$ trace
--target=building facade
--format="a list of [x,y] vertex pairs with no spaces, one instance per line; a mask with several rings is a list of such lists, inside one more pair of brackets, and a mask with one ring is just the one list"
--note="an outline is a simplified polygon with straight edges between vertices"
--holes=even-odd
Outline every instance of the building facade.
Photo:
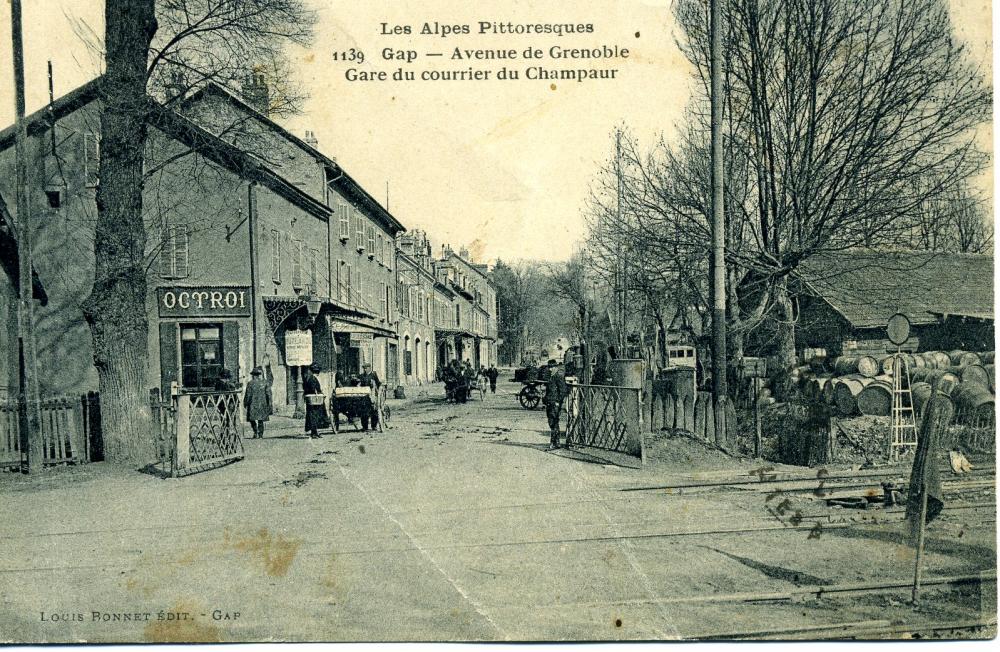
[[[434,383],[441,366],[456,358],[478,366],[496,364],[496,295],[486,268],[447,248],[437,260],[425,233],[409,232],[331,157],[321,153],[314,137],[298,138],[267,117],[266,93],[254,93],[259,105],[210,83],[191,96],[151,108],[145,165],[144,220],[147,232],[148,292],[144,309],[149,325],[147,385],[165,392],[212,390],[223,368],[239,383],[245,383],[254,367],[261,366],[272,385],[276,410],[287,414],[302,404],[301,367],[318,363],[322,387],[328,393],[336,379],[343,383],[369,362],[389,386]],[[81,307],[92,288],[100,141],[99,78],[73,91],[27,119],[32,183],[30,200],[35,220],[33,259],[44,304],[37,307],[35,329],[43,395],[72,394],[98,389],[90,332]],[[18,385],[16,252],[13,126],[0,132],[0,253],[5,273],[0,276],[0,395],[15,393]]]
[[[148,235],[149,385],[175,391],[212,389],[221,369],[229,369],[237,382],[246,382],[253,366],[264,366],[279,411],[290,410],[301,400],[299,364],[286,364],[286,345],[305,336],[325,388],[331,387],[334,371],[348,377],[369,361],[384,376],[395,358],[392,308],[395,304],[395,237],[404,227],[331,159],[222,88],[210,86],[187,100],[180,112],[160,107],[151,112],[146,159],[145,219]],[[65,394],[97,388],[90,335],[80,306],[91,290],[99,142],[98,79],[53,103],[52,110],[29,117],[29,150],[36,190],[31,197],[36,221],[34,260],[50,301],[35,314],[39,358],[60,361],[41,377],[44,394]],[[17,383],[16,335],[6,319],[0,342],[0,384],[9,389]],[[0,132],[0,196],[14,198],[13,129]],[[5,313],[13,311],[16,288],[8,274],[0,283]],[[240,124],[240,130],[216,134],[223,124]],[[281,165],[251,151],[257,146]]]

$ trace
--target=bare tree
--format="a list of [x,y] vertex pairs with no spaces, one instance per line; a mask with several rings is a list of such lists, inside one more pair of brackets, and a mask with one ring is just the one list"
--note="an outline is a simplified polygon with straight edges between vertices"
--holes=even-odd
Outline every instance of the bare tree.
[[[898,242],[915,207],[981,170],[986,158],[975,147],[975,128],[989,119],[991,103],[988,84],[953,37],[946,3],[941,0],[792,0],[783,3],[731,0],[725,4],[727,109],[740,118],[727,120],[727,149],[745,155],[748,166],[747,187],[753,189],[741,229],[750,247],[727,248],[727,256],[745,262],[749,277],[773,302],[778,329],[779,353],[786,367],[793,365],[795,317],[788,279],[802,261],[818,253]],[[681,45],[701,80],[707,79],[707,9],[705,0],[680,0],[675,11],[684,34]],[[704,105],[708,89],[702,84],[699,103]],[[937,183],[917,183],[933,175]]]
[[[184,93],[168,94],[166,88],[212,80],[229,85],[243,78],[257,64],[279,69],[283,43],[307,41],[313,19],[300,0],[159,0],[107,0],[105,12],[105,74],[101,86],[101,145],[94,246],[95,276],[92,291],[82,306],[93,336],[95,361],[102,398],[102,415],[107,459],[112,462],[139,464],[150,461],[153,451],[146,392],[148,331],[145,309],[149,261],[148,232],[143,197],[146,179],[143,168],[147,145],[147,120],[151,92],[168,102]],[[294,95],[288,90],[276,96],[287,100]]]

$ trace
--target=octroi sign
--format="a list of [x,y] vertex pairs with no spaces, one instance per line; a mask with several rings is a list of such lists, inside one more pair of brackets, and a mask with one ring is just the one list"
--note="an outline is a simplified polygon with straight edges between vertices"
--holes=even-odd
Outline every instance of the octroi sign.
[[221,287],[206,286],[202,287],[157,287],[159,316],[166,317],[210,316],[229,317],[248,317],[251,313],[249,287]]

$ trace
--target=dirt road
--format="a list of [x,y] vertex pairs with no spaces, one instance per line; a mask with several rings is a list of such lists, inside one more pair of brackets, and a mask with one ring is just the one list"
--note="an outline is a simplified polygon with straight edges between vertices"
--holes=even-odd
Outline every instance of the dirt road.
[[[708,492],[621,491],[625,488],[693,480],[696,470],[720,478],[755,467],[752,461],[735,462],[728,468],[627,469],[564,451],[549,452],[543,412],[524,412],[502,382],[500,394],[459,406],[423,400],[396,410],[390,430],[380,435],[347,431],[315,440],[298,438],[298,428],[274,429],[264,441],[246,441],[247,460],[184,479],[161,479],[100,464],[51,471],[39,477],[0,475],[0,641],[508,640],[681,638],[864,621],[910,624],[995,618],[995,583],[929,587],[918,610],[904,603],[907,592],[839,594],[817,599],[807,591],[853,583],[909,582],[913,555],[897,524],[844,523],[808,492],[792,495],[782,512],[768,492],[725,488]],[[995,572],[995,512],[949,511],[929,528],[925,573],[929,579]],[[797,593],[786,600],[748,601],[746,593]],[[805,520],[790,528],[787,516],[797,513]]]

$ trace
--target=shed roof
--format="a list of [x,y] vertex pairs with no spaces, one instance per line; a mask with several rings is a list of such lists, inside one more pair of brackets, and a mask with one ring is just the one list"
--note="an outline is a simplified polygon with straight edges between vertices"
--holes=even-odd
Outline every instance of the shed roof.
[[850,249],[814,255],[801,263],[796,274],[813,294],[823,299],[855,328],[884,327],[891,316],[898,312],[905,314],[913,324],[927,324],[936,322],[941,314],[974,315],[993,320],[993,260],[991,255],[965,254],[913,251],[879,251],[864,249]]

